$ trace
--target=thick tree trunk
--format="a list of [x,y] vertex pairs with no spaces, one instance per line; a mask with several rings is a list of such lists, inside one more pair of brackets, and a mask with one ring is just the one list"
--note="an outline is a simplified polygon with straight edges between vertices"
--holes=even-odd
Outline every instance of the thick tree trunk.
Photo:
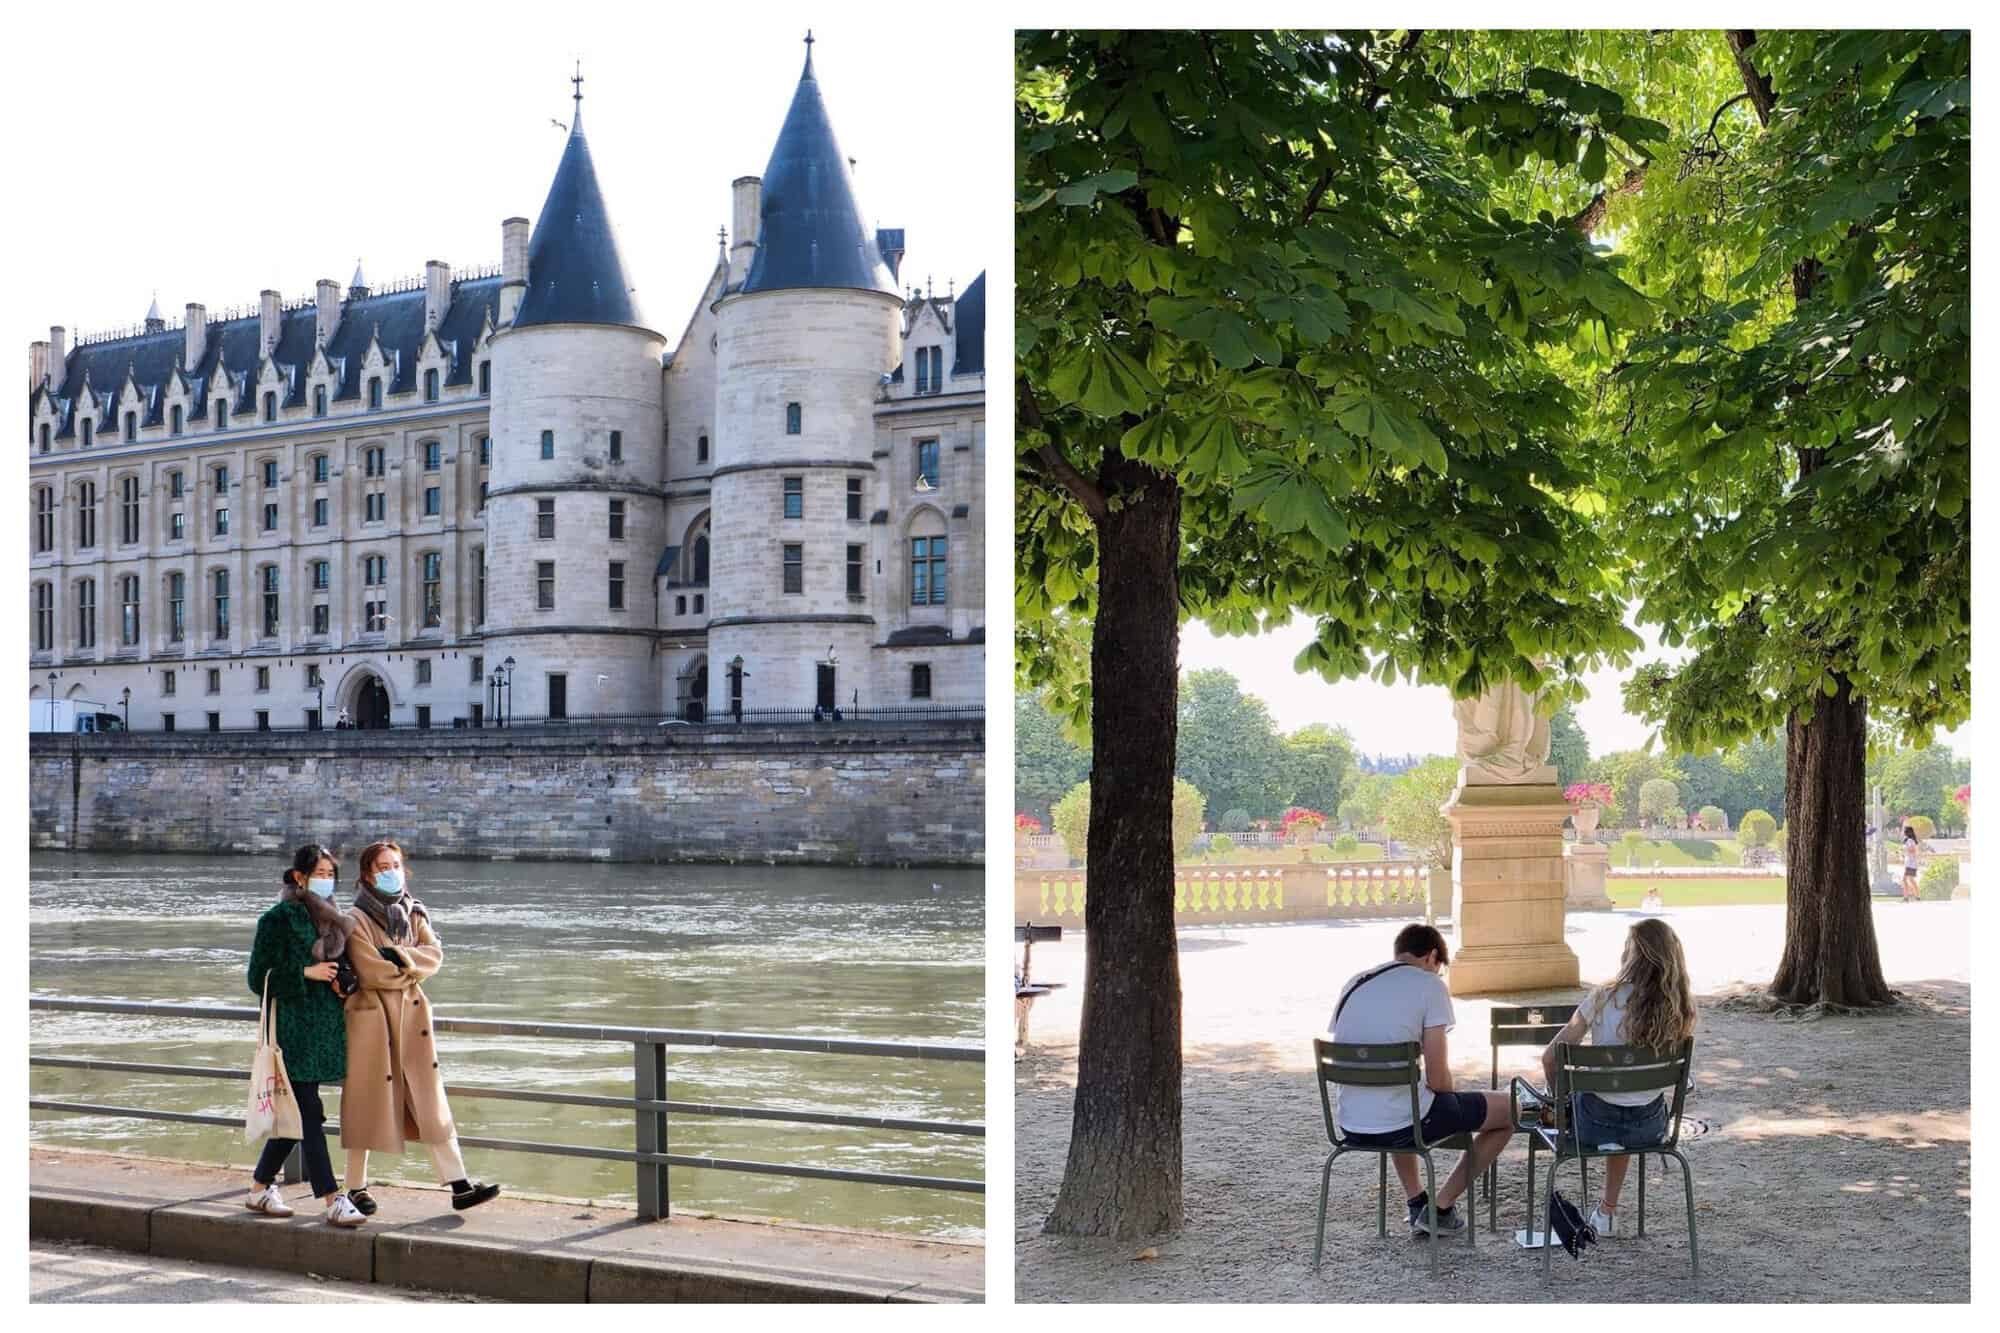
[[1091,809],[1087,836],[1086,969],[1071,1140],[1060,1193],[1044,1227],[1045,1232],[1127,1238],[1180,1229],[1183,1221],[1181,1003],[1173,903],[1172,807],[1176,733],[1178,626],[1179,489],[1175,480],[1113,454],[1101,470],[1101,486],[1113,505],[1098,522],[1099,589],[1092,645],[1092,744]]
[[1825,1003],[1859,1007],[1889,1003],[1893,997],[1880,968],[1865,854],[1865,805],[1866,702],[1854,696],[1847,678],[1837,676],[1838,694],[1819,701],[1808,724],[1793,713],[1786,727],[1787,923],[1784,953],[1770,989],[1778,999],[1795,1004]]

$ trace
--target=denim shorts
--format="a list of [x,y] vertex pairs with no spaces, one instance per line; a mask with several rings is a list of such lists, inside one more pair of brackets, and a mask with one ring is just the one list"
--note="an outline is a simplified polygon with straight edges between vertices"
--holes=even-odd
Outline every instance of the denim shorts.
[[1627,1106],[1608,1102],[1592,1093],[1577,1093],[1573,1100],[1573,1129],[1577,1141],[1594,1148],[1613,1143],[1629,1148],[1653,1146],[1665,1141],[1669,1109],[1664,1094],[1641,1106]]
[[[1480,1092],[1435,1092],[1430,1108],[1423,1116],[1423,1131],[1426,1144],[1431,1145],[1454,1136],[1479,1130],[1486,1118],[1486,1100]],[[1344,1137],[1352,1144],[1362,1147],[1414,1147],[1414,1139],[1410,1125],[1398,1129],[1374,1133],[1344,1131]]]

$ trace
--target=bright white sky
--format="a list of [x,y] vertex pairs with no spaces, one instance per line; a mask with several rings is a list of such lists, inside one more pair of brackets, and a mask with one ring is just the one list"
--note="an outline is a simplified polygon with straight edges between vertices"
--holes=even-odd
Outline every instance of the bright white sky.
[[[1275,632],[1253,638],[1217,636],[1198,623],[1183,626],[1180,653],[1182,671],[1219,667],[1233,672],[1245,692],[1264,699],[1281,731],[1288,732],[1317,721],[1347,727],[1359,750],[1370,755],[1452,754],[1457,741],[1449,691],[1442,687],[1386,686],[1364,678],[1329,684],[1316,675],[1297,673],[1291,663],[1312,638],[1312,621],[1302,617]],[[1632,672],[1608,668],[1585,677],[1591,696],[1576,707],[1576,718],[1589,740],[1592,756],[1645,747],[1650,728],[1623,710],[1622,685]],[[1664,650],[1649,627],[1633,625],[1645,642],[1633,664],[1684,659],[1686,652]],[[1939,737],[1960,753],[1969,753],[1970,727]]]
[[[140,322],[155,291],[170,321],[193,299],[216,310],[256,303],[261,288],[307,296],[322,276],[346,284],[359,258],[373,284],[420,272],[432,257],[460,267],[498,263],[502,218],[538,215],[563,145],[573,60],[581,58],[589,144],[645,316],[671,340],[677,339],[716,260],[718,227],[731,222],[730,180],[762,172],[799,78],[805,27],[814,26],[816,72],[844,151],[856,160],[862,204],[878,225],[907,229],[903,283],[965,286],[985,265],[1009,218],[975,219],[971,196],[1006,207],[1006,164],[992,164],[981,181],[966,149],[966,36],[951,27],[840,7],[645,5],[568,3],[461,7],[444,23],[420,5],[343,4],[326,10],[237,5],[121,7],[85,39],[62,6],[28,6],[10,16],[9,44],[34,58],[12,62],[16,139],[33,138],[35,171],[19,174],[6,316],[19,366],[53,323],[78,333]],[[993,117],[1006,116],[1005,91],[994,89]]]

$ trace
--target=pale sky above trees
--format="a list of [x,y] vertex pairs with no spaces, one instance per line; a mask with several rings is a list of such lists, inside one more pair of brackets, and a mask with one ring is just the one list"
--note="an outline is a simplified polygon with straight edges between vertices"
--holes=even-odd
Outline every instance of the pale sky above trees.
[[[1440,686],[1382,685],[1364,677],[1333,684],[1293,669],[1293,659],[1312,637],[1312,621],[1303,619],[1256,638],[1217,636],[1196,622],[1183,626],[1180,649],[1182,672],[1217,666],[1235,673],[1244,692],[1264,699],[1281,731],[1289,732],[1316,721],[1347,727],[1361,754],[1451,754],[1456,740],[1449,691]],[[1591,695],[1575,707],[1576,718],[1589,739],[1592,755],[1643,747],[1651,729],[1624,711],[1620,687],[1634,673],[1607,667],[1586,677]],[[1682,657],[1664,650],[1645,626],[1633,625],[1646,641],[1634,664]],[[1970,726],[1939,737],[1962,752],[1971,744]]]
[[994,109],[1006,106],[1004,41],[979,60],[951,24],[889,22],[778,3],[747,16],[727,8],[633,6],[582,0],[564,6],[441,10],[360,0],[323,24],[270,7],[221,0],[199,16],[162,8],[120,10],[108,40],[79,40],[70,12],[29,6],[11,22],[16,49],[35,54],[13,71],[17,132],[35,143],[40,199],[22,210],[8,308],[10,340],[19,358],[56,323],[78,334],[140,323],[155,292],[170,322],[198,300],[214,319],[225,306],[256,305],[261,288],[307,297],[320,277],[347,283],[359,258],[372,285],[422,273],[429,258],[461,267],[499,264],[501,219],[538,216],[564,143],[574,60],[582,61],[585,127],[643,313],[670,340],[677,339],[715,263],[718,227],[731,223],[731,180],[762,172],[800,76],[805,28],[814,27],[816,72],[843,148],[854,159],[862,203],[877,225],[907,229],[903,284],[965,287],[1008,241],[1003,115],[995,111],[986,140],[955,111],[978,91]]

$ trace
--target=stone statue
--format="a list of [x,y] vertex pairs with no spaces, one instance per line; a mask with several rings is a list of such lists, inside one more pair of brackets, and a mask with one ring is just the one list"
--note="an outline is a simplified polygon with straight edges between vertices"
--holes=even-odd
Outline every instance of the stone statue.
[[1473,698],[1454,700],[1453,709],[1458,731],[1457,756],[1464,769],[1464,782],[1487,784],[1555,781],[1548,759],[1551,746],[1549,721],[1537,709],[1538,696],[1529,694],[1510,679]]

